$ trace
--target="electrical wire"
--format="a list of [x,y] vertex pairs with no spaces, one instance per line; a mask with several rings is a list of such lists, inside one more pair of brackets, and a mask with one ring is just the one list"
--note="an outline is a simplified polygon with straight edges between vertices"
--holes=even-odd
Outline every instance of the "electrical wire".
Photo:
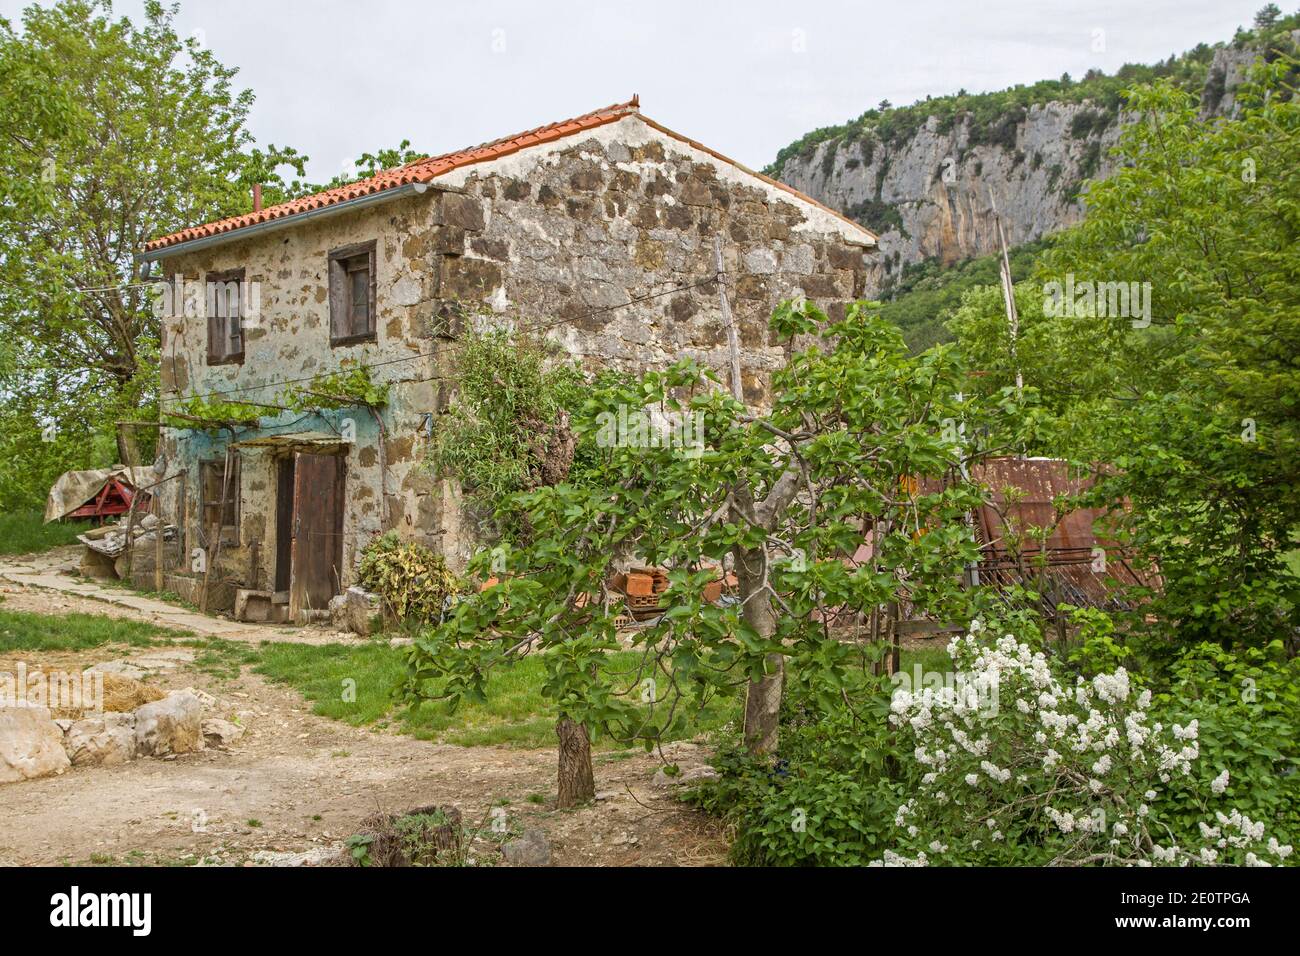
[[[577,319],[562,319],[527,327],[517,328],[513,331],[529,334],[543,332],[556,327],[666,296],[677,294],[717,282],[720,275],[715,274],[693,283],[684,283],[671,289],[632,298],[625,302],[592,310]],[[269,381],[261,384],[235,387],[210,391],[172,399],[160,398],[160,407],[163,402],[181,403],[192,400],[224,395],[238,394],[259,389],[272,388],[314,380],[319,376],[313,375],[287,379]],[[449,354],[463,345],[459,342],[452,342],[446,346],[435,350],[398,358],[347,365],[347,370],[359,368],[371,369]],[[416,381],[440,380],[439,375]]]

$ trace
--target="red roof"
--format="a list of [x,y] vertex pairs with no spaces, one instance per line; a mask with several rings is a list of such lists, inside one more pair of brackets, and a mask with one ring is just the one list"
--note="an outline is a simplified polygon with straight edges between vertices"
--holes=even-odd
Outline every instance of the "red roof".
[[181,230],[146,243],[145,250],[150,251],[291,216],[413,183],[427,183],[455,169],[504,156],[614,122],[633,114],[660,132],[707,153],[836,216],[875,239],[870,231],[785,184],[753,171],[697,142],[667,129],[640,114],[638,97],[634,96],[630,101],[605,107],[574,118],[554,123],[468,149],[419,160],[360,181],[218,221]]

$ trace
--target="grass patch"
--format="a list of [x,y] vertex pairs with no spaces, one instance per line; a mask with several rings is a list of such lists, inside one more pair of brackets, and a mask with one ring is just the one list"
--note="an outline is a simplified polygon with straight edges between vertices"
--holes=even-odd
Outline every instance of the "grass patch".
[[[359,645],[266,643],[259,649],[260,661],[254,669],[274,682],[291,685],[314,704],[313,712],[354,725],[390,726],[419,738],[466,746],[506,744],[529,749],[555,745],[555,718],[551,703],[541,695],[546,666],[540,657],[528,657],[511,667],[496,670],[489,676],[486,703],[464,702],[454,710],[446,701],[426,701],[412,708],[395,701],[393,692],[406,673],[405,654],[399,649],[380,644]],[[738,716],[738,701],[717,699],[696,713],[685,734],[692,736],[724,725]],[[615,654],[610,666],[629,670],[641,656],[631,651]]]
[[199,671],[222,680],[234,680],[240,677],[243,666],[256,663],[261,659],[257,648],[248,643],[217,638],[204,638],[182,642],[184,646],[195,648],[197,652],[193,664]]
[[44,524],[42,511],[32,510],[4,513],[0,513],[0,555],[16,555],[40,552],[56,547],[75,543],[77,534],[85,531],[91,526],[87,523],[59,522]]
[[953,669],[953,661],[946,649],[946,645],[929,648],[902,648],[900,654],[900,672],[911,674],[916,665],[920,665],[923,674],[934,672],[942,674],[951,673]]
[[188,632],[173,630],[144,622],[79,613],[48,615],[0,609],[0,651],[73,651],[94,648],[109,644],[123,644],[142,647],[165,643],[171,638],[188,636]]

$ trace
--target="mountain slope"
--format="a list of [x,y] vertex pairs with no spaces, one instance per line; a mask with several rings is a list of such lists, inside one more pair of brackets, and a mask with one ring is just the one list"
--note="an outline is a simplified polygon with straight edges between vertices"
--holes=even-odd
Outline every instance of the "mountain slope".
[[927,100],[908,107],[872,109],[848,124],[815,131],[780,152],[768,172],[880,233],[880,264],[869,292],[887,296],[905,268],[933,259],[944,265],[994,252],[997,246],[990,205],[995,201],[1012,245],[1038,240],[1079,220],[1083,213],[1081,194],[1088,179],[1107,177],[1111,170],[1108,152],[1131,117],[1123,112],[1123,89],[1164,77],[1201,94],[1202,111],[1207,117],[1232,111],[1235,90],[1261,52],[1278,46],[1293,50],[1300,46],[1300,13],[1239,33],[1230,44],[1205,45],[1153,66],[1126,65],[1112,77],[1093,71],[1077,83],[1066,77],[994,93],[957,95]]

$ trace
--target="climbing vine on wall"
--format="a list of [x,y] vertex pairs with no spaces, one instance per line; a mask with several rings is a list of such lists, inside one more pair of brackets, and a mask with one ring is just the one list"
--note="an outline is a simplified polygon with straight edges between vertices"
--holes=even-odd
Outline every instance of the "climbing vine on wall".
[[226,428],[255,426],[261,418],[276,410],[265,406],[236,401],[212,400],[203,396],[196,396],[164,408],[162,415],[164,425],[173,428],[208,431]]
[[501,331],[469,332],[459,342],[454,400],[447,414],[440,418],[428,452],[431,466],[441,474],[459,479],[471,498],[486,510],[495,510],[510,494],[566,479],[574,462],[574,439],[568,428],[568,413],[580,407],[590,388],[580,370],[568,362],[550,362],[545,343],[513,336]]
[[321,374],[304,383],[296,383],[281,393],[279,401],[285,408],[298,412],[329,410],[358,405],[374,408],[384,408],[389,402],[390,384],[373,382],[369,367],[361,364]]

